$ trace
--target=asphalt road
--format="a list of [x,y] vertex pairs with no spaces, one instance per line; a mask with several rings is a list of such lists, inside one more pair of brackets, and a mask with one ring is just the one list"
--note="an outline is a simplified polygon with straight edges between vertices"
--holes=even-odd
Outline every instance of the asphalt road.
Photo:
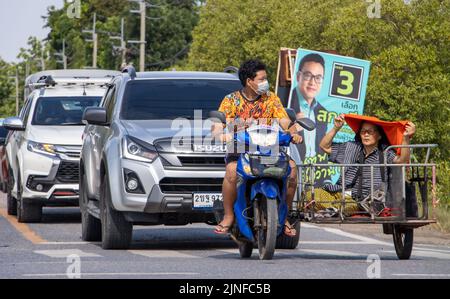
[[181,227],[155,226],[151,227],[135,226],[133,233],[133,242],[130,250],[103,251],[98,243],[81,242],[81,233],[80,214],[77,208],[45,208],[43,222],[36,224],[19,224],[14,217],[6,216],[6,206],[5,195],[0,193],[0,278],[78,278],[78,272],[82,278],[124,278],[229,279],[328,278],[419,278],[450,278],[450,248],[447,236],[430,238],[423,231],[416,242],[411,260],[401,261],[397,259],[391,237],[381,235],[381,227],[371,227],[358,225],[359,228],[343,226],[321,226],[302,223],[301,238],[298,248],[294,250],[277,250],[272,261],[259,261],[256,248],[251,259],[241,260],[235,243],[227,237],[215,235],[211,226],[200,224]]

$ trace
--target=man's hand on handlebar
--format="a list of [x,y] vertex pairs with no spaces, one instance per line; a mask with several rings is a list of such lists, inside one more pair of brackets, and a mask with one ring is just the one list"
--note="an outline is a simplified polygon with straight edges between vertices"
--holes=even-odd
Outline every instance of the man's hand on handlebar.
[[292,137],[292,143],[297,144],[301,143],[303,142],[303,138],[298,133],[298,129],[296,124],[294,124],[294,125],[290,127],[288,131],[289,133]]
[[219,137],[220,142],[227,143],[233,140],[233,136],[231,134],[227,133],[226,134],[224,133],[225,134],[220,134]]
[[299,144],[303,142],[303,140],[302,136],[301,136],[298,134],[294,134],[290,136],[292,136],[292,143],[297,144]]

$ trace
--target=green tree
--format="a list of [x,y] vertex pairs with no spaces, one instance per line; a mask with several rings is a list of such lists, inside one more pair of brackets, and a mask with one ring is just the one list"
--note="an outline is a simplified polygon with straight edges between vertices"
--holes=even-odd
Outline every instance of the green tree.
[[[47,25],[51,30],[48,37],[52,50],[51,56],[62,49],[62,40],[65,39],[69,68],[80,68],[92,65],[92,50],[93,44],[84,41],[90,37],[88,33],[82,33],[82,29],[92,29],[94,12],[97,19],[96,28],[98,35],[99,43],[97,63],[99,68],[116,69],[121,65],[121,54],[116,48],[120,46],[119,41],[110,39],[110,36],[120,36],[121,18],[125,18],[125,40],[138,40],[140,36],[140,15],[130,13],[131,9],[138,9],[138,4],[120,0],[89,0],[82,2],[81,18],[69,18],[66,13],[69,2],[62,9],[49,8],[47,19]],[[154,0],[151,7],[147,7],[146,34],[146,69],[159,69],[168,67],[186,56],[192,39],[191,32],[197,23],[199,2],[192,0]],[[139,44],[127,44],[127,61],[139,66]]]
[[450,115],[449,107],[450,55],[450,0],[416,0],[407,5],[403,0],[381,1],[381,18],[368,18],[368,5],[367,1],[325,0],[286,1],[266,0],[262,1],[252,0],[209,0],[201,10],[199,23],[193,32],[194,41],[187,61],[180,65],[186,69],[214,71],[220,71],[228,65],[238,66],[243,60],[251,58],[261,58],[269,67],[270,80],[274,83],[279,51],[281,47],[314,49],[315,50],[334,50],[343,55],[370,60],[372,64],[367,96],[365,113],[375,115],[388,120],[399,119],[409,119],[417,123],[418,127],[415,143],[437,143],[441,146],[437,156],[443,159],[450,159],[449,143]]
[[15,75],[15,71],[14,66],[4,61],[0,58],[0,69],[2,70],[0,73],[0,118],[3,118],[15,115],[15,81],[9,77]]

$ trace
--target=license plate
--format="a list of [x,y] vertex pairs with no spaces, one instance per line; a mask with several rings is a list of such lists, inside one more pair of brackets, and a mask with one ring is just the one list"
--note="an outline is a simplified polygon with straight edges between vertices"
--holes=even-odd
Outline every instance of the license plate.
[[193,208],[196,209],[212,209],[215,200],[220,200],[222,202],[223,198],[221,193],[194,193],[193,196]]

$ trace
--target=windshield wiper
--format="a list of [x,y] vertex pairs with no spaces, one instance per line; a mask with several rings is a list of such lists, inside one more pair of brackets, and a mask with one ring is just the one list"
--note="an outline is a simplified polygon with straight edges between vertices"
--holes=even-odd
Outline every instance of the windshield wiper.
[[80,122],[69,122],[65,123],[62,123],[58,125],[65,126],[76,126],[81,125],[79,126],[84,125],[85,125],[84,123]]

